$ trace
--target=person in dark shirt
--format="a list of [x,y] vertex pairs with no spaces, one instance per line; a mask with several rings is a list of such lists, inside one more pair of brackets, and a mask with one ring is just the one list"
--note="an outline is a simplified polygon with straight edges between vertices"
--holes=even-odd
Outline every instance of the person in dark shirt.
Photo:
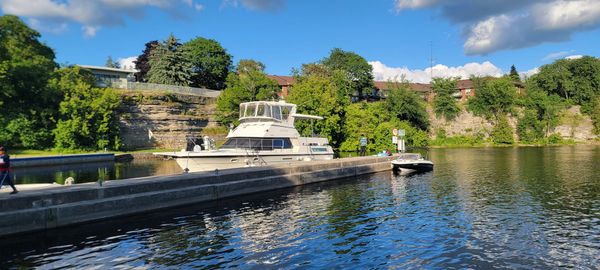
[[10,171],[10,156],[6,153],[6,149],[4,147],[0,146],[0,187],[6,183],[12,187],[13,191],[9,194],[17,194],[18,192],[11,178]]

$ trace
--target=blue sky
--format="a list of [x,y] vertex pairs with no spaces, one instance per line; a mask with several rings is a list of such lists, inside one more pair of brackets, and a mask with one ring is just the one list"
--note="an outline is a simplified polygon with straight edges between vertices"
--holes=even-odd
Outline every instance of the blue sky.
[[429,60],[432,48],[435,67],[434,76],[498,75],[508,71],[513,63],[520,72],[534,72],[535,68],[559,58],[587,55],[600,56],[600,1],[592,0],[446,0],[372,0],[368,1],[314,0],[62,0],[0,0],[0,9],[3,14],[14,14],[42,33],[42,40],[55,50],[58,63],[73,64],[103,65],[108,55],[116,59],[124,59],[140,55],[147,41],[164,39],[172,33],[184,42],[197,36],[215,39],[237,60],[247,58],[259,60],[266,65],[268,73],[286,75],[295,67],[322,59],[333,48],[337,47],[358,53],[372,63],[376,79],[387,79],[403,75],[415,82],[429,81]]

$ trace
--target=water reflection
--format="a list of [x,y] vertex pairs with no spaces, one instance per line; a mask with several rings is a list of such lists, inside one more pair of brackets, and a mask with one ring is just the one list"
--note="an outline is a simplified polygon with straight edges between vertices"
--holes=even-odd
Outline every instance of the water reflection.
[[462,268],[571,268],[596,269],[600,255],[600,177],[598,163],[600,152],[598,147],[578,146],[549,148],[457,149],[438,149],[431,151],[430,158],[436,165],[434,172],[408,176],[395,176],[389,172],[261,194],[205,204],[187,206],[121,220],[55,230],[23,237],[2,239],[0,249],[9,251],[0,255],[0,267],[83,268],[240,268],[429,268],[433,269]]
[[172,160],[142,159],[125,162],[99,162],[79,164],[73,164],[54,166],[46,166],[15,168],[13,171],[17,184],[52,183],[64,184],[65,179],[69,177],[73,177],[77,183],[94,182],[98,180],[114,180],[157,175],[164,175],[181,173],[180,167]]

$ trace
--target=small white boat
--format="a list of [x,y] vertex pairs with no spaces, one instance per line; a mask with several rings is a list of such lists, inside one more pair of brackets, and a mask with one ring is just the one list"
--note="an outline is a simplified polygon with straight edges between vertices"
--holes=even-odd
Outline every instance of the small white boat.
[[168,152],[154,153],[156,155],[175,159],[183,170],[192,172],[199,171],[209,171],[217,169],[271,165],[276,164],[286,164],[292,162],[318,160],[333,160],[334,153],[327,138],[313,137],[301,137],[294,125],[295,119],[324,119],[319,116],[296,114],[296,105],[282,101],[277,102],[258,101],[240,103],[240,124],[227,135],[227,140],[218,150],[211,146],[210,140],[204,139],[204,150],[197,145],[193,151]]
[[424,172],[432,171],[434,166],[433,162],[425,159],[418,153],[401,153],[397,158],[391,161],[392,166],[394,173],[406,174]]

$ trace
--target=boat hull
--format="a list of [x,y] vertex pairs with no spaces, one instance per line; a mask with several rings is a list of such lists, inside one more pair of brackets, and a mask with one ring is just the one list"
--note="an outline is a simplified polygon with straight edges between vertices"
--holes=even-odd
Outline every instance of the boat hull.
[[234,168],[247,167],[264,166],[316,160],[333,160],[333,154],[321,155],[304,155],[300,154],[298,155],[274,155],[255,157],[257,156],[246,156],[238,155],[214,157],[192,157],[176,157],[175,159],[179,166],[185,171],[193,172],[202,171],[211,171],[216,169],[220,170]]
[[433,163],[429,162],[393,162],[392,164],[393,168],[393,171],[397,173],[416,173],[427,172],[432,171],[434,166]]

